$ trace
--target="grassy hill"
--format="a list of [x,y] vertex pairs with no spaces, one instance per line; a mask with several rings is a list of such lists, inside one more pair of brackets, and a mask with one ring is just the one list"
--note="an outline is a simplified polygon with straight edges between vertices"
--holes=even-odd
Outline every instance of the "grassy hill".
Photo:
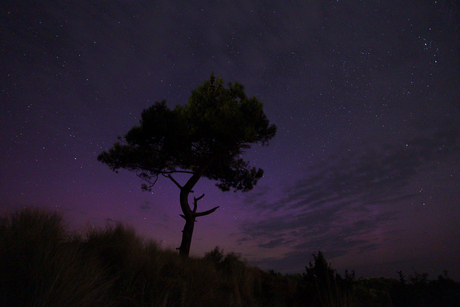
[[460,284],[444,275],[430,281],[425,273],[406,277],[400,272],[400,280],[385,278],[356,279],[354,274],[346,274],[343,278],[330,267],[321,252],[314,255],[314,261],[307,266],[304,274],[284,275],[272,271],[268,272],[247,265],[244,260],[232,253],[225,254],[217,248],[207,253],[204,258],[182,258],[176,251],[160,249],[155,242],[139,238],[133,229],[120,224],[81,233],[68,233],[60,215],[36,208],[25,208],[0,217],[0,306],[202,306],[423,306],[460,306]]

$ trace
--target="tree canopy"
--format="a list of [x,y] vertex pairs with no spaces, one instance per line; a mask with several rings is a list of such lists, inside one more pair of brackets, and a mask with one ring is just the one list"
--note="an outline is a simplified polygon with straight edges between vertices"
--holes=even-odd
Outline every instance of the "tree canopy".
[[[188,204],[187,197],[198,180],[203,176],[216,182],[216,186],[223,191],[235,190],[245,192],[251,190],[263,174],[263,170],[252,166],[240,156],[253,144],[267,145],[276,133],[276,126],[270,124],[263,110],[263,104],[255,97],[247,97],[241,84],[236,82],[225,87],[221,78],[216,79],[212,73],[210,78],[192,92],[187,104],[177,105],[171,109],[166,105],[165,99],[142,111],[140,125],[135,126],[109,150],[102,152],[97,158],[115,171],[121,168],[135,172],[138,176],[147,182],[141,188],[150,190],[161,175],[170,179],[181,189],[181,206],[185,219],[208,214],[211,210],[200,213],[196,212],[196,204],[201,197],[195,199],[193,211]],[[187,173],[192,175],[185,185],[180,185],[172,175],[176,173]]]

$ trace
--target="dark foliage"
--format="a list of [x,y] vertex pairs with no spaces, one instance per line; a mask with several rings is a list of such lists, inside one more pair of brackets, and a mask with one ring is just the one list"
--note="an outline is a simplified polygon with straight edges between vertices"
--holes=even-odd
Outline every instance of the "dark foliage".
[[270,124],[263,111],[263,104],[255,97],[250,98],[245,95],[243,86],[237,82],[228,84],[228,88],[224,88],[222,79],[215,79],[212,74],[210,79],[193,91],[187,104],[170,109],[166,105],[166,101],[157,102],[151,107],[143,111],[139,127],[135,126],[121,139],[122,143],[115,143],[113,147],[99,155],[98,160],[108,165],[114,171],[122,168],[137,172],[138,176],[150,183],[143,188],[151,188],[158,176],[180,172],[199,173],[203,176],[217,181],[216,185],[223,191],[235,190],[250,191],[263,174],[263,170],[252,167],[248,163],[239,156],[252,144],[259,143],[266,146],[276,133],[276,126]]
[[345,273],[345,278],[343,278],[335,270],[331,268],[331,264],[327,262],[322,252],[320,251],[313,254],[314,261],[309,263],[303,276],[304,280],[307,297],[309,303],[315,306],[353,306],[353,284],[355,277],[355,273],[349,274],[347,270]]
[[321,251],[313,255],[314,261],[307,266],[305,274],[283,275],[273,271],[265,272],[257,268],[248,266],[239,256],[233,253],[226,254],[217,247],[205,255],[204,259],[179,257],[174,251],[160,250],[154,242],[142,240],[131,228],[118,224],[101,229],[92,229],[83,234],[67,233],[60,215],[37,209],[23,209],[0,218],[0,306],[36,306],[67,307],[82,306],[120,307],[129,306],[201,306],[265,306],[270,307],[331,306],[380,307],[391,306],[432,306],[455,307],[460,300],[460,284],[449,278],[446,271],[435,280],[429,280],[427,274],[417,273],[406,277],[400,271],[400,280],[384,277],[361,279],[355,279],[355,275],[346,273],[343,278],[328,264]]
[[77,237],[73,237],[66,233],[62,218],[58,214],[31,208],[26,208],[1,218],[0,225],[0,306],[89,306],[108,299],[108,290],[111,286],[111,280],[105,280],[106,268],[92,258],[85,255]]

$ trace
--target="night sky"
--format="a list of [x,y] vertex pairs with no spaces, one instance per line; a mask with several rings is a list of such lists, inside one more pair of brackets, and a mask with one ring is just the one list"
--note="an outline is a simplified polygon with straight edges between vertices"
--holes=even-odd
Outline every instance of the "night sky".
[[[179,190],[170,180],[161,177],[151,192],[141,192],[141,180],[129,171],[113,172],[95,158],[138,122],[142,110],[163,99],[169,107],[186,103],[191,91],[205,81],[213,72],[226,83],[238,81],[244,85],[247,96],[257,96],[263,103],[268,120],[278,126],[277,134],[268,147],[254,146],[244,156],[253,165],[264,169],[265,175],[251,192],[222,192],[204,177],[194,189],[196,196],[207,193],[199,203],[198,212],[221,206],[215,213],[197,219],[191,250],[191,255],[200,256],[218,246],[226,252],[239,253],[250,264],[284,273],[303,272],[313,252],[320,250],[340,273],[347,268],[362,277],[383,276],[396,277],[399,270],[407,274],[427,271],[433,279],[446,268],[452,278],[460,280],[460,7],[459,1],[348,1],[340,0],[282,1],[151,1],[143,0],[7,1],[0,2],[0,212],[29,205],[60,211],[73,230],[81,230],[119,221],[132,225],[140,235],[154,239],[167,249],[179,247],[184,220],[180,217]],[[185,183],[187,176],[176,176],[179,182]]]

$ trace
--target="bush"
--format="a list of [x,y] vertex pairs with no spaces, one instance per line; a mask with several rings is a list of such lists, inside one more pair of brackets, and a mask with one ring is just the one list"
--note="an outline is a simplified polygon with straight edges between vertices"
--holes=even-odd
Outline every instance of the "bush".
[[87,306],[92,302],[104,301],[108,299],[110,283],[104,282],[101,278],[106,273],[90,259],[82,257],[78,246],[72,243],[58,214],[38,209],[26,208],[12,213],[1,219],[0,224],[0,300],[4,306]]
[[406,278],[400,271],[400,280],[385,278],[355,279],[354,272],[342,278],[327,262],[322,253],[313,254],[314,260],[307,266],[305,274],[283,275],[273,271],[265,272],[255,267],[251,267],[236,253],[225,253],[217,247],[202,258],[184,258],[175,251],[161,250],[156,243],[139,238],[133,229],[120,223],[102,228],[89,230],[82,234],[67,232],[59,214],[44,210],[25,208],[0,218],[0,305],[9,307],[20,306],[102,306],[119,307],[132,306],[179,306],[183,307],[202,306],[271,306],[275,307],[332,306],[456,306],[460,298],[460,284],[448,278],[447,273],[435,280],[428,280],[428,275],[416,273]]
[[309,299],[309,303],[315,306],[333,306],[337,307],[342,306],[353,306],[353,283],[355,276],[354,272],[349,275],[347,271],[344,279],[333,269],[331,268],[331,264],[327,262],[322,252],[320,250],[317,254],[313,253],[314,261],[309,263],[309,266],[305,267],[306,271],[304,275],[305,288],[307,289]]

